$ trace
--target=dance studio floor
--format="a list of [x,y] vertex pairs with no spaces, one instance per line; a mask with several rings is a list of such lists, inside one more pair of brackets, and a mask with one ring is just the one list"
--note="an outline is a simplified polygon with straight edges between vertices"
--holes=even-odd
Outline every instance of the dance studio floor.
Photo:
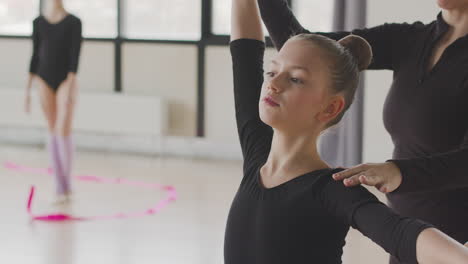
[[[2,165],[7,161],[34,168],[44,168],[47,164],[47,153],[41,148],[0,145],[0,263],[17,264],[140,264],[152,263],[171,264],[223,264],[223,242],[225,223],[230,204],[240,181],[241,173],[241,162],[154,157],[111,153],[81,152],[76,153],[75,174],[127,179],[175,186],[179,199],[154,215],[137,218],[58,223],[31,222],[26,211],[26,204],[31,184],[36,186],[36,196],[32,209],[34,214],[46,214],[60,211],[79,216],[107,215],[145,210],[153,206],[166,195],[163,191],[143,189],[133,186],[110,184],[103,184],[75,181],[74,186],[76,191],[71,207],[55,206],[51,204],[53,189],[51,176],[7,170]],[[348,237],[343,259],[345,264],[371,264],[386,263],[387,259],[385,252],[374,245],[356,231],[351,231]]]

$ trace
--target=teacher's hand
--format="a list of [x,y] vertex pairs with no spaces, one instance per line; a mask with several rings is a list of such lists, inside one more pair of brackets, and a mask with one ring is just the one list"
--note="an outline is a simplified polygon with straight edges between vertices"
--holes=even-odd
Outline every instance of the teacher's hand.
[[370,186],[375,186],[380,192],[387,193],[393,192],[395,190],[399,187],[402,181],[402,177],[401,173],[399,169],[394,163],[390,162],[383,163],[375,163],[361,164],[356,166],[334,174],[333,175],[334,180],[338,181],[343,180],[345,186],[349,187],[356,186],[362,184]]

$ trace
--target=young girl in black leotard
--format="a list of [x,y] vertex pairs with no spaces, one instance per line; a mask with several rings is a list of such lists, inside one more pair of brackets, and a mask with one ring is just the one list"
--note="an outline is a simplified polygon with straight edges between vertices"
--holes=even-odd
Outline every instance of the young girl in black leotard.
[[33,78],[37,79],[39,83],[39,89],[42,107],[46,117],[50,134],[48,144],[52,166],[56,177],[57,197],[59,202],[67,201],[71,192],[70,182],[72,163],[73,146],[71,134],[73,115],[77,93],[77,83],[76,76],[82,39],[80,19],[66,11],[63,6],[62,0],[47,0],[48,7],[45,15],[40,16],[33,21],[33,53],[30,66],[30,75],[27,88],[25,107],[28,113],[30,109],[30,94]]
[[[461,243],[468,241],[468,179],[468,108],[466,103],[468,99],[468,0],[439,0],[435,1],[425,1],[424,6],[436,2],[441,9],[435,20],[425,25],[421,22],[407,23],[387,23],[373,27],[352,30],[351,33],[364,38],[371,44],[375,56],[369,70],[392,70],[393,80],[385,102],[383,114],[385,127],[391,136],[394,147],[392,158],[386,162],[361,164],[335,175],[335,180],[344,180],[345,186],[352,186],[363,183],[374,187],[387,194],[388,203],[398,214],[423,220],[435,226]],[[286,0],[257,0],[262,18],[276,48],[280,49],[289,37],[298,34],[312,32],[303,27],[295,17]],[[345,31],[315,33],[337,40],[350,33]],[[390,263],[395,264],[400,263],[393,258]],[[370,87],[377,90],[382,87]]]
[[244,175],[228,216],[225,238],[225,264],[292,264],[307,263],[328,264],[341,263],[342,248],[350,226],[359,230],[404,263],[468,263],[468,249],[426,223],[414,219],[401,217],[379,201],[363,187],[348,188],[332,179],[330,175],[341,170],[330,168],[319,156],[316,145],[318,136],[327,128],[337,123],[351,104],[358,81],[359,71],[365,69],[371,61],[371,49],[365,40],[356,36],[348,36],[337,42],[319,35],[305,34],[289,39],[272,62],[263,79],[263,61],[264,43],[256,0],[233,0],[231,47],[234,75],[234,90],[237,125],[244,161]]

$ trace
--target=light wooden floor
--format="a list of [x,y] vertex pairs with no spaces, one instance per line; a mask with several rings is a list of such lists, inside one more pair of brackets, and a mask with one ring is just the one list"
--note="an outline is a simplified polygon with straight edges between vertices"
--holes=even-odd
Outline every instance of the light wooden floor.
[[[30,222],[25,209],[30,184],[37,186],[37,198],[32,210],[37,213],[48,213],[58,209],[50,204],[53,191],[52,179],[48,176],[11,172],[0,166],[0,263],[17,264],[108,264],[143,264],[147,263],[180,264],[223,264],[223,244],[225,223],[230,204],[240,181],[241,173],[241,162],[235,162],[165,158],[107,153],[80,152],[76,154],[75,174],[91,174],[108,177],[117,177],[171,185],[175,186],[179,195],[178,200],[156,215],[135,219],[64,223]],[[68,212],[81,215],[109,214],[119,212],[133,211],[150,207],[162,197],[163,193],[127,186],[94,184],[75,181],[76,194],[71,208],[63,208]],[[387,263],[386,253],[356,231],[352,231],[348,237],[343,259],[345,264],[366,264]],[[39,148],[0,145],[0,163],[11,161],[33,167],[46,167],[48,158],[44,150]]]

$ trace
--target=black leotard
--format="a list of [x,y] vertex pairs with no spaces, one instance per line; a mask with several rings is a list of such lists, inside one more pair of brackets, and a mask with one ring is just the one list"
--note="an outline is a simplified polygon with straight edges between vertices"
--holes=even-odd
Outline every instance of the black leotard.
[[415,219],[400,217],[379,201],[363,187],[348,188],[332,179],[331,175],[341,169],[325,169],[307,173],[281,185],[268,189],[261,185],[259,169],[266,162],[270,149],[273,132],[271,128],[262,122],[259,117],[258,105],[263,78],[263,63],[264,43],[256,40],[242,39],[231,42],[234,76],[234,89],[237,125],[244,161],[244,176],[229,213],[225,238],[225,264],[334,264],[341,263],[342,248],[345,243],[345,238],[350,226],[356,228],[399,259],[406,263],[416,263],[416,240],[421,231],[430,226]]
[[33,53],[30,66],[30,72],[39,76],[56,92],[60,85],[65,79],[70,72],[77,73],[82,37],[82,27],[80,19],[73,15],[69,14],[62,20],[55,24],[49,23],[44,16],[40,16],[33,21]]

